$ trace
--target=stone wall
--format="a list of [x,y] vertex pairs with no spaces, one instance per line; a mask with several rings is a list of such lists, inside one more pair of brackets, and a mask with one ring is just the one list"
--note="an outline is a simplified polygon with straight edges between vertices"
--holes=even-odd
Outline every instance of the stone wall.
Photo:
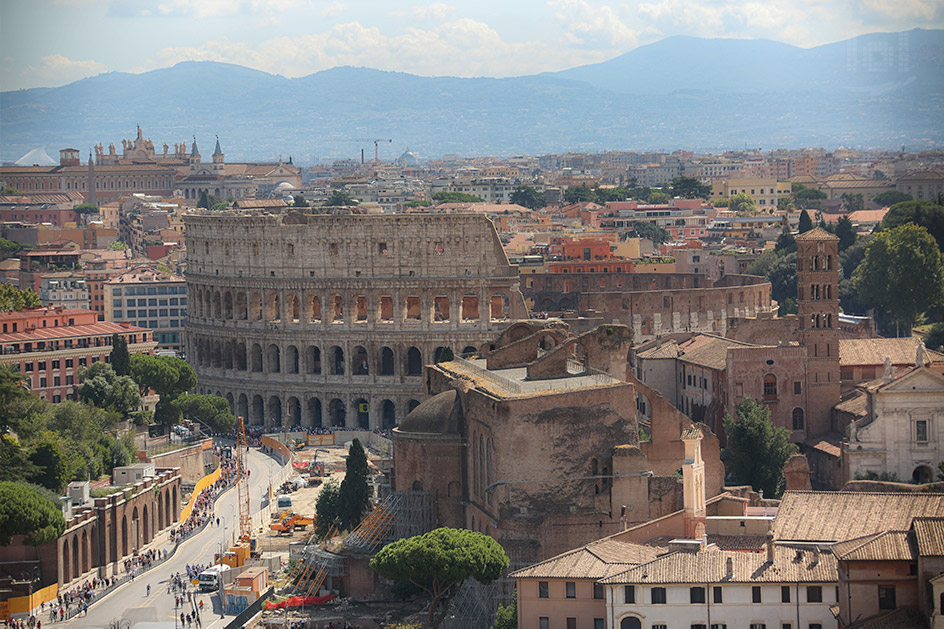
[[242,214],[204,212],[185,216],[188,254],[188,356],[201,378],[198,392],[218,394],[229,400],[235,414],[247,417],[251,426],[343,426],[369,429],[393,427],[424,398],[423,365],[434,362],[440,347],[449,346],[457,354],[474,352],[515,319],[527,318],[516,267],[509,265],[493,226],[485,216],[457,214],[362,215]]

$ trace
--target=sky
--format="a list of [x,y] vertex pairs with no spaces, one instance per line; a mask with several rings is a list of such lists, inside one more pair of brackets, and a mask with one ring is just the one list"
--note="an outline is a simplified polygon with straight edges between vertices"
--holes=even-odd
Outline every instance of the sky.
[[654,0],[629,2],[578,0],[492,0],[429,2],[406,0],[0,0],[0,91],[37,87],[54,87],[108,71],[141,73],[188,60],[211,60],[237,64],[288,77],[299,77],[336,66],[349,65],[429,75],[506,77],[553,71],[603,61],[670,36],[766,38],[806,48],[871,32],[944,27],[944,0]]

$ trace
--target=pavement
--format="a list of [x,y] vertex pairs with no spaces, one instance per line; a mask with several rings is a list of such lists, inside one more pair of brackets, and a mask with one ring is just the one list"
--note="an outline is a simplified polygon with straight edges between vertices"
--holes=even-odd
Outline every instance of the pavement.
[[[212,564],[214,554],[231,546],[238,524],[238,491],[233,487],[216,500],[214,511],[221,521],[221,526],[209,526],[199,533],[193,535],[180,544],[175,554],[163,563],[97,600],[89,607],[87,615],[79,615],[67,621],[47,624],[47,618],[42,618],[44,626],[58,626],[95,629],[119,626],[123,629],[168,629],[180,627],[180,612],[188,613],[189,609],[175,608],[175,596],[169,589],[170,578],[175,573],[186,573],[187,564]],[[251,512],[257,522],[263,515],[262,495],[267,491],[270,478],[274,478],[282,469],[276,459],[251,449],[248,457]],[[204,610],[201,615],[202,629],[220,629],[233,620],[234,614],[221,615],[221,603],[216,593],[200,593],[195,587],[194,602],[204,601]],[[168,531],[163,531],[147,548],[172,548]],[[120,625],[112,624],[121,619]]]

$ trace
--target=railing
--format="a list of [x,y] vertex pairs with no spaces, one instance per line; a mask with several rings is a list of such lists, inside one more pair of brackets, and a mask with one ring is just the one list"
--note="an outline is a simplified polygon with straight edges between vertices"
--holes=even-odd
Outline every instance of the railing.
[[522,393],[522,388],[521,383],[515,381],[500,375],[494,373],[460,357],[455,357],[453,361],[458,363],[475,375],[516,393]]

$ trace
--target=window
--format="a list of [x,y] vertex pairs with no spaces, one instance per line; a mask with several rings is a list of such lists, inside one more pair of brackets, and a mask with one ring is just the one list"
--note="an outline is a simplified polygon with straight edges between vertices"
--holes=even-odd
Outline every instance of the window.
[[807,586],[806,590],[807,594],[807,602],[814,603],[822,603],[822,590],[821,586]]
[[666,604],[666,588],[662,587],[653,587],[651,593],[651,604]]
[[576,582],[566,582],[565,585],[566,598],[576,598]]
[[761,603],[762,601],[761,590],[761,586],[752,586],[752,603]]
[[750,625],[750,629],[766,629],[766,625],[763,623],[751,623]]
[[776,376],[772,374],[765,374],[763,381],[763,400],[776,400],[777,396],[777,383]]
[[722,587],[718,586],[713,586],[713,603],[719,604],[723,603]]
[[575,617],[567,617],[566,620],[566,629],[577,629],[577,622]]
[[915,433],[917,442],[928,442],[928,424],[927,420],[917,420],[915,423]]
[[548,581],[540,581],[538,585],[539,593],[539,598],[543,598],[545,599],[549,597],[548,590]]
[[41,371],[45,371],[47,367],[46,366],[46,362],[41,360],[38,364],[38,370]]
[[594,629],[605,629],[605,622],[603,618],[594,618]]
[[667,625],[665,624],[653,624],[652,627],[652,629],[667,629]]
[[636,604],[635,589],[635,585],[624,585],[624,604]]
[[600,583],[593,583],[593,599],[605,599],[603,585]]
[[795,381],[794,384],[794,394],[799,396],[802,392],[802,385],[800,381]]
[[703,623],[694,623],[690,625],[690,629],[707,629],[707,625]]
[[810,623],[809,628],[810,629],[822,629],[822,625],[819,623]]
[[791,591],[790,586],[781,586],[781,603],[791,603]]
[[53,360],[52,363],[52,370],[56,370],[60,369],[60,360]]
[[539,620],[539,629],[549,629],[549,618],[547,617],[540,617]]
[[727,625],[724,623],[715,623],[711,624],[711,629],[727,629]]
[[895,586],[878,585],[878,601],[880,610],[892,610],[896,609],[896,597]]
[[74,363],[72,358],[68,358],[65,360],[65,364],[66,368],[72,368]]
[[792,422],[793,430],[804,430],[804,412],[802,408],[797,407],[793,410],[792,415]]
[[690,587],[690,604],[701,604],[705,603],[706,597],[705,587]]
[[24,365],[24,373],[33,371],[33,363],[31,362],[26,362]]

